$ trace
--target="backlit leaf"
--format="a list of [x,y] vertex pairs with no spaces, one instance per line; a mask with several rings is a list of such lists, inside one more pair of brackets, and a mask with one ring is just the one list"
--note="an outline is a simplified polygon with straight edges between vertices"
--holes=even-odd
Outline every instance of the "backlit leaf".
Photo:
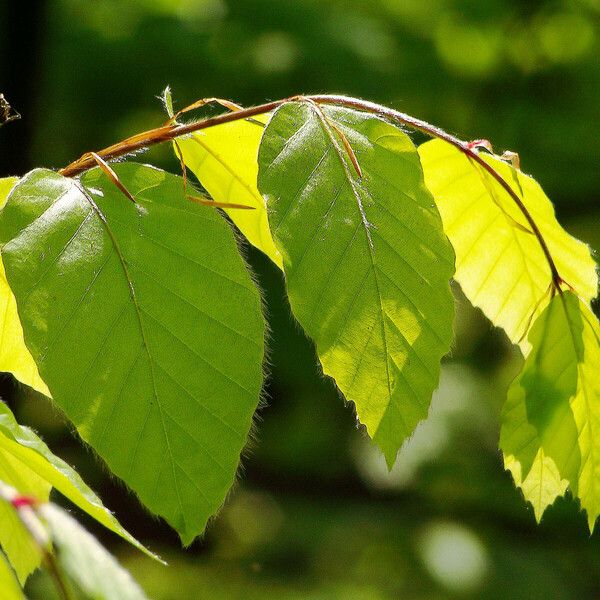
[[0,178],[0,209],[4,205],[9,194],[12,189],[18,181],[18,177],[8,177],[4,178]]
[[[441,140],[432,140],[419,147],[426,184],[433,194],[444,224],[444,229],[456,252],[456,278],[469,300],[476,306],[496,325],[504,328],[513,344],[525,339],[526,330],[549,302],[550,269],[539,243],[532,233],[522,213],[508,194],[492,176],[454,147]],[[562,278],[588,303],[596,296],[598,288],[596,265],[587,246],[569,235],[556,220],[552,204],[536,181],[499,158],[482,153],[482,157],[500,173],[522,200],[541,231]]]
[[20,585],[5,556],[1,551],[0,554],[0,589],[3,595],[2,598],[5,600],[26,600]]
[[264,124],[268,121],[269,115],[260,115],[250,120],[240,120],[201,130],[176,140],[186,165],[195,175],[214,200],[225,203],[235,203],[254,207],[254,210],[231,209],[225,211],[248,240],[252,244],[263,252],[282,269],[281,257],[273,242],[270,231],[264,201],[256,186],[258,168],[257,157]]
[[230,227],[214,209],[193,204],[184,197],[182,179],[136,163],[114,167],[121,181],[136,198],[134,205],[98,168],[88,172],[77,182],[47,170],[36,170],[21,179],[0,215],[2,253],[9,282],[15,294],[28,346],[57,404],[63,409],[83,437],[154,513],[162,515],[179,533],[184,542],[189,544],[219,507],[232,483],[259,398],[262,378],[263,324],[259,296],[236,246]]
[[500,446],[504,454],[505,466],[510,470],[517,485],[522,488],[526,499],[532,503],[537,518],[540,519],[546,507],[569,486],[574,495],[580,498],[582,507],[586,510],[591,530],[600,512],[600,377],[600,324],[586,304],[569,291],[553,298],[532,327],[528,338],[532,348],[525,362],[522,372],[511,386],[502,415]]
[[[19,580],[23,584],[28,576],[32,572],[39,566],[41,559],[41,554],[31,538],[30,534],[21,522],[14,507],[7,502],[0,500],[0,544],[12,566]],[[41,501],[47,501],[49,497],[51,486],[44,478],[39,476],[28,464],[15,456],[13,450],[18,444],[8,439],[0,431],[0,481],[10,485],[22,494],[31,496]]]
[[[293,313],[314,342],[325,373],[332,376],[347,399],[355,402],[358,416],[391,465],[402,442],[426,415],[432,393],[438,383],[440,359],[450,348],[454,304],[448,283],[453,273],[453,252],[441,228],[441,221],[432,198],[425,186],[417,152],[406,133],[372,116],[343,108],[323,108],[322,119],[314,106],[290,102],[277,111],[267,127],[259,153],[259,188],[267,199],[271,228],[276,244],[283,257],[288,292]],[[340,133],[344,135],[356,157],[363,176],[358,175]]]
[[[17,379],[44,394],[49,395],[47,387],[40,377],[34,361],[24,343],[22,329],[17,312],[15,298],[6,280],[3,263],[0,257],[0,371],[11,372]],[[17,182],[17,177],[0,179],[0,209],[4,204],[11,190]]]

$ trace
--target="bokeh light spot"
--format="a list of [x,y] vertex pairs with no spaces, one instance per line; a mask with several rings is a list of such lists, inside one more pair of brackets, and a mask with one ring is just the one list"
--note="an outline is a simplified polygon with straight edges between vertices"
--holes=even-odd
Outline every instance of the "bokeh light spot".
[[294,38],[287,33],[280,31],[271,31],[261,35],[255,40],[252,52],[254,63],[257,70],[269,73],[279,73],[289,71],[294,65],[300,53],[298,45]]
[[482,586],[489,569],[489,561],[487,551],[479,539],[468,529],[458,524],[449,522],[436,522],[428,525],[421,534],[418,549],[425,566],[433,578],[450,591],[465,593],[474,592]]

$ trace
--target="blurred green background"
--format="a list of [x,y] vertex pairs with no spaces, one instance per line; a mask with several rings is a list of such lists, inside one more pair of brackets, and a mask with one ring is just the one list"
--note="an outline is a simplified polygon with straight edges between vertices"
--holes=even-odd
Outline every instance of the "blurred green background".
[[[220,96],[248,105],[303,92],[345,93],[371,99],[433,122],[464,139],[489,138],[497,150],[518,150],[523,168],[543,184],[567,229],[600,250],[600,0],[138,0],[0,0],[0,89],[24,118],[0,129],[0,175],[22,174],[34,166],[60,167],[84,153],[165,121],[157,95],[170,83],[179,108],[203,96]],[[497,449],[498,415],[507,386],[522,360],[502,335],[464,302],[457,288],[456,343],[445,365],[429,417],[402,450],[391,474],[332,385],[319,374],[314,349],[291,319],[280,273],[256,252],[249,250],[250,261],[264,287],[271,330],[271,359],[262,408],[234,490],[203,538],[184,551],[172,530],[148,514],[81,444],[51,404],[3,375],[0,392],[22,422],[37,428],[55,452],[74,465],[131,532],[170,562],[168,569],[152,562],[82,517],[155,599],[463,599],[600,598],[600,534],[590,535],[573,499],[559,499],[538,525],[504,470]],[[154,148],[142,158],[176,172],[178,167],[169,147]],[[54,598],[46,576],[37,573],[27,585],[32,599]]]

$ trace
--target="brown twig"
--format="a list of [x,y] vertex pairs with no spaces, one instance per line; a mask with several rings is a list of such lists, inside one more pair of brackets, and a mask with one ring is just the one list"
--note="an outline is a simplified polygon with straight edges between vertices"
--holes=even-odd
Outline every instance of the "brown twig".
[[[519,196],[497,170],[480,156],[475,147],[429,123],[406,114],[368,101],[337,95],[310,95],[306,96],[294,96],[204,119],[194,123],[184,124],[169,123],[157,128],[133,136],[97,152],[97,155],[107,161],[133,153],[149,146],[165,142],[190,133],[222,124],[252,117],[273,111],[287,102],[308,100],[317,104],[342,106],[367,112],[422,132],[432,137],[444,140],[475,162],[499,183],[519,209],[527,221],[541,248],[550,269],[552,286],[556,292],[562,293],[561,284],[565,282],[560,275],[544,238],[537,224]],[[73,177],[96,165],[93,158],[88,153],[58,172],[67,177]]]
[[370,102],[342,96],[330,96],[319,95],[310,97],[318,103],[340,105],[370,112],[420,131],[430,136],[443,140],[452,145],[487,171],[501,186],[509,195],[521,211],[531,228],[543,252],[550,269],[553,287],[558,293],[562,293],[561,285],[564,281],[559,274],[546,242],[537,224],[522,200],[498,171],[483,159],[475,149],[470,147],[468,143],[461,140],[439,128],[424,121],[392,109]]
[[91,157],[92,157],[99,167],[105,174],[122,193],[134,204],[136,204],[135,198],[133,196],[125,186],[120,180],[118,176],[109,164],[95,152],[90,152]]
[[[248,118],[269,112],[277,108],[288,100],[278,100],[235,112],[231,112],[202,120],[195,123],[185,124],[167,124],[160,127],[137,134],[97,152],[100,157],[107,161],[133,153],[153,145],[169,141],[190,133],[222,124]],[[66,177],[73,177],[95,166],[95,161],[87,153],[58,172]]]

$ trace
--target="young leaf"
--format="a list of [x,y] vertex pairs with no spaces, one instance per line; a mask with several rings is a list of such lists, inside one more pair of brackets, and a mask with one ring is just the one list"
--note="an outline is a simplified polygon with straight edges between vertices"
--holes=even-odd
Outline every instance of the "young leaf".
[[254,210],[224,210],[248,240],[252,244],[263,252],[279,267],[283,269],[281,257],[273,242],[270,231],[263,199],[256,186],[258,168],[257,157],[264,124],[268,121],[269,115],[260,115],[250,120],[241,120],[202,130],[178,139],[176,143],[182,154],[185,164],[195,175],[214,200],[225,203],[236,203],[254,207]]
[[372,116],[344,108],[317,108],[310,104],[290,103],[277,110],[266,129],[259,153],[259,188],[268,201],[269,218],[275,242],[283,257],[288,292],[293,313],[314,342],[325,373],[333,377],[346,398],[355,402],[358,416],[391,465],[402,442],[426,415],[432,393],[438,383],[440,358],[448,352],[452,340],[453,300],[448,283],[453,273],[453,250],[444,235],[434,201],[425,187],[417,151],[406,133]]
[[[513,343],[521,343],[530,325],[543,310],[550,298],[551,271],[541,247],[520,210],[507,193],[492,176],[454,147],[441,140],[432,140],[418,147],[427,186],[432,192],[442,217],[444,229],[456,251],[456,279],[471,302],[482,310],[495,325],[504,328]],[[562,278],[588,303],[596,296],[598,288],[596,265],[587,246],[569,235],[556,220],[552,204],[536,181],[498,158],[481,153],[481,157],[496,169],[518,194],[540,230]]]
[[56,551],[59,563],[64,571],[88,597],[97,600],[146,600],[145,594],[131,576],[101,544],[73,518],[58,506],[46,503],[39,508],[39,512],[48,526]]
[[[18,516],[15,509],[10,503],[0,500],[0,543],[19,580],[23,585],[29,575],[39,566],[41,559],[41,553],[33,541],[30,534],[24,526]],[[47,501],[49,497],[51,486],[44,478],[39,476],[27,463],[14,456],[10,443],[0,431],[0,481],[10,485],[24,495],[29,495],[43,501]],[[11,442],[15,446],[19,446],[15,442]]]
[[0,590],[2,590],[2,596],[3,600],[26,600],[20,585],[5,555],[0,550]]
[[516,484],[522,488],[526,499],[533,504],[536,517],[540,519],[546,507],[569,486],[574,495],[580,498],[582,507],[586,510],[591,531],[600,512],[600,378],[600,324],[586,304],[569,291],[553,298],[531,328],[529,339],[532,349],[525,362],[522,372],[510,387],[502,416],[500,443],[506,466],[511,472]]
[[9,408],[0,400],[0,455],[18,465],[18,473],[30,472],[45,482],[42,490],[28,490],[13,479],[0,476],[5,481],[23,493],[31,493],[38,499],[47,500],[51,485],[72,502],[103,525],[123,538],[153,558],[158,558],[151,553],[126,531],[112,514],[104,506],[101,501],[83,481],[76,471],[61,459],[52,453],[43,441],[30,429],[18,424]]
[[[3,263],[0,257],[0,371],[10,372],[20,381],[44,394],[49,395],[47,387],[40,377],[34,361],[26,347],[23,338],[23,333],[17,312],[15,298],[6,280]],[[9,193],[17,182],[17,177],[0,179],[0,209],[4,206]]]
[[193,204],[185,198],[181,179],[145,165],[123,164],[114,169],[137,203],[132,203],[99,168],[88,172],[77,182],[47,170],[35,170],[20,180],[0,216],[0,233],[5,244],[2,250],[8,279],[16,297],[27,344],[55,400],[85,439],[153,512],[160,514],[178,531],[184,543],[190,543],[222,503],[233,480],[261,389],[264,328],[258,294],[239,253],[231,230],[215,210]]

